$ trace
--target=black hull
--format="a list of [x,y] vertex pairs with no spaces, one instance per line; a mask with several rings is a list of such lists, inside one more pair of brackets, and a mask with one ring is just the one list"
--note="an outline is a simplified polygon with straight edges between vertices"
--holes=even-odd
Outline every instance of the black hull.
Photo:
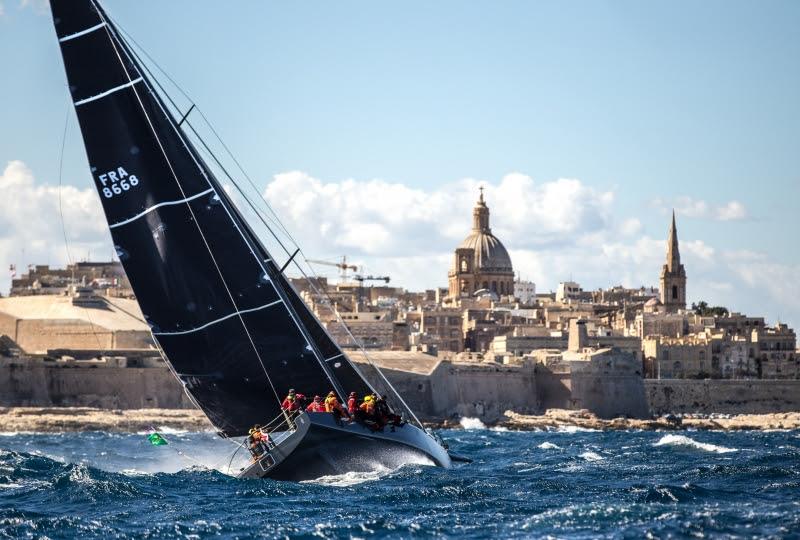
[[326,476],[343,474],[349,472],[369,472],[384,467],[392,469],[408,463],[424,463],[450,468],[451,462],[448,452],[429,435],[417,427],[409,424],[392,429],[388,426],[382,431],[374,432],[362,424],[336,421],[332,414],[325,413],[312,413],[307,415],[311,421],[310,428],[288,457],[263,475],[269,478],[292,481],[310,480]]

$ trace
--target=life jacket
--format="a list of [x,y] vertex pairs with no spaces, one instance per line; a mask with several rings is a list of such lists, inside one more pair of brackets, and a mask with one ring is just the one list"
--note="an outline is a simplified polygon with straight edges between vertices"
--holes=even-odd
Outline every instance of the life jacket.
[[306,409],[307,412],[326,412],[326,410],[325,405],[321,402],[311,402]]
[[291,411],[297,410],[299,408],[298,399],[291,399],[287,396],[282,403],[282,409],[286,410]]
[[365,402],[361,404],[359,408],[367,414],[370,415],[374,414],[374,403],[370,401],[365,401]]
[[358,407],[356,398],[350,398],[348,401],[348,410],[352,415],[356,411]]
[[325,408],[326,412],[341,411],[341,406],[339,403],[337,397],[330,396],[325,399]]

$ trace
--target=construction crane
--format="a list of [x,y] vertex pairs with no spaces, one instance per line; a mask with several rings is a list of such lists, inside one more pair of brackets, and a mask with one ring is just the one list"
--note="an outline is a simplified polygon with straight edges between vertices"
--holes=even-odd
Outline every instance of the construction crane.
[[356,273],[358,270],[358,266],[349,264],[347,264],[347,259],[346,255],[341,255],[341,262],[335,262],[322,260],[318,260],[308,259],[307,262],[310,263],[331,266],[338,268],[340,271],[340,280],[344,283],[347,279],[349,269]]
[[365,281],[382,281],[387,284],[391,281],[389,276],[381,276],[363,275],[357,274],[353,276],[353,279],[359,283],[358,290],[358,303],[361,304],[363,300],[363,290]]

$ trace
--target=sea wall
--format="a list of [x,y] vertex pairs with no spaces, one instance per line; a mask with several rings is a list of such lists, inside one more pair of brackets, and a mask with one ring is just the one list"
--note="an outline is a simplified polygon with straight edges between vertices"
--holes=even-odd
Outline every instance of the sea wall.
[[[421,420],[436,421],[466,417],[475,417],[487,422],[498,421],[506,410],[533,412],[537,410],[537,392],[534,370],[530,368],[489,364],[452,363],[443,360],[429,373],[420,373],[383,367],[382,372]],[[382,387],[380,377],[370,365],[358,364],[362,372],[377,389]]]
[[776,412],[791,412],[800,411],[800,380],[692,380],[664,379],[662,380],[644,380],[645,393],[651,412],[655,414],[692,412],[703,413],[753,414]]
[[[588,409],[600,417],[626,416],[631,417],[687,412],[745,414],[800,411],[800,380],[644,380],[618,373],[614,375],[587,370],[571,373],[553,372],[541,366],[509,366],[490,364],[437,362],[427,371],[411,371],[384,367],[383,372],[421,419],[433,421],[469,416],[492,422],[499,420],[506,410],[529,414],[551,409]],[[78,362],[49,362],[0,358],[0,407],[94,407],[107,409],[176,408],[194,408],[181,386],[163,364],[149,365],[143,361],[136,367],[117,367],[116,359],[109,359],[106,363]],[[358,364],[362,371],[377,387],[381,388],[379,375],[370,365]]]
[[69,407],[94,407],[106,409],[176,408],[194,408],[181,386],[165,366],[144,368],[110,367],[95,365],[78,366],[68,363],[2,360],[0,364],[0,406]]

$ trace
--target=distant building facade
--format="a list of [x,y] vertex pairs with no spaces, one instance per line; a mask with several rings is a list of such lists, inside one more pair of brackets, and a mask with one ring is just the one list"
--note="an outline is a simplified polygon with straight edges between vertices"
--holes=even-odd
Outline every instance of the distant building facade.
[[681,263],[678,242],[677,232],[674,212],[673,212],[667,247],[666,263],[663,265],[660,277],[660,300],[668,312],[675,312],[686,308],[686,273],[684,267]]
[[481,290],[487,290],[499,297],[514,295],[514,272],[509,254],[499,239],[492,234],[489,221],[490,215],[489,209],[484,200],[482,188],[481,193],[473,211],[473,226],[471,232],[455,251],[452,266],[448,275],[449,285],[448,290],[450,299],[469,297]]

